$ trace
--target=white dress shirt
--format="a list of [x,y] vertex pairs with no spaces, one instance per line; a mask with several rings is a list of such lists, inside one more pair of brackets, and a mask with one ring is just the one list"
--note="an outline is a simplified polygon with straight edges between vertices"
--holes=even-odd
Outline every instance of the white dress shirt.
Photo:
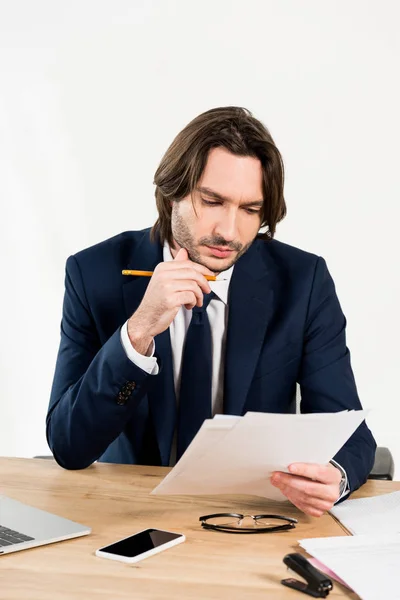
[[[228,292],[234,266],[222,273],[224,280],[209,282],[210,286],[216,297],[211,300],[206,310],[210,325],[212,338],[212,415],[223,413],[224,363],[228,314]],[[179,389],[183,348],[187,330],[191,321],[192,311],[181,306],[175,318],[169,327],[171,343],[174,381],[176,397],[179,403]],[[156,357],[154,356],[155,346],[154,342],[149,348],[147,357],[138,353],[133,347],[129,339],[127,322],[121,327],[121,341],[126,354],[131,361],[146,372],[152,375],[158,374],[159,368]],[[334,461],[330,461],[342,472],[343,478],[339,500],[349,492],[346,470]],[[163,256],[164,262],[173,260],[168,243],[164,243]],[[175,463],[176,447],[176,431],[171,454],[170,466]]]

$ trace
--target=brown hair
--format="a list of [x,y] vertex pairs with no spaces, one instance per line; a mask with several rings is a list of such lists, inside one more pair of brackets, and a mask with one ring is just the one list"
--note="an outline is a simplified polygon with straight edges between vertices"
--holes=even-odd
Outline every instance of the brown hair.
[[286,214],[286,206],[283,194],[284,178],[284,170],[282,158],[267,128],[251,114],[249,110],[239,107],[222,107],[212,109],[197,116],[177,135],[163,157],[154,177],[156,203],[159,216],[152,230],[152,239],[158,234],[162,244],[166,239],[171,245],[173,242],[171,224],[171,201],[180,201],[194,190],[205,168],[209,152],[212,148],[221,147],[236,155],[256,157],[260,160],[263,172],[264,205],[262,211],[260,228],[267,227],[266,231],[258,236],[269,241],[273,238],[277,223],[283,219]]

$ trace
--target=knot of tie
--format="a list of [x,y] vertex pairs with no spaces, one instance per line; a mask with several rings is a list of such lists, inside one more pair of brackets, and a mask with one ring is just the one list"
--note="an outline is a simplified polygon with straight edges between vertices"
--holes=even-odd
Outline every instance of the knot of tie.
[[193,324],[198,324],[202,323],[203,317],[208,306],[211,300],[216,297],[213,291],[208,294],[204,294],[203,297],[203,304],[201,307],[195,306],[192,310],[192,318],[191,322],[195,323]]
[[206,310],[211,300],[216,297],[214,293],[212,291],[208,294],[203,294],[203,304],[201,307],[195,306],[193,309],[194,312],[202,312]]

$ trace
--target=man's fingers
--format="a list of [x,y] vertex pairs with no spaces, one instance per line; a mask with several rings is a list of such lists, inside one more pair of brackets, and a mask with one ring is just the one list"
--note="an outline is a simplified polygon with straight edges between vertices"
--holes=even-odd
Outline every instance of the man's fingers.
[[178,293],[178,300],[179,304],[183,305],[188,309],[193,309],[198,303],[198,299],[195,293],[190,291],[183,291]]
[[187,269],[189,268],[199,273],[204,276],[215,276],[215,273],[210,270],[206,267],[198,263],[193,262],[189,260],[176,260],[176,258],[172,261],[168,261],[160,263],[155,267],[154,272],[158,274],[161,272],[170,274],[171,270],[175,272],[179,269]]
[[177,281],[171,286],[175,289],[174,304],[176,305],[180,304],[181,305],[192,304],[192,300],[186,301],[181,301],[182,297],[182,294],[185,294],[189,292],[195,295],[197,301],[192,305],[192,309],[196,305],[200,307],[203,303],[203,292],[197,283],[189,280],[190,281],[186,281],[181,285],[177,285]]
[[276,472],[272,473],[271,479],[271,483],[280,489],[285,496],[296,506],[308,515],[319,517],[331,508],[337,500],[339,495],[339,484],[341,477],[340,471],[332,465],[321,465],[301,463],[295,463],[289,466],[290,473]]
[[[198,286],[202,289],[203,293],[210,293],[211,289],[209,284],[204,275],[193,269],[189,267],[185,268],[181,268],[177,269],[173,272],[173,279],[180,282],[180,285],[185,285],[185,280],[189,281],[196,282]],[[168,281],[170,280],[170,273],[164,272],[162,278]]]
[[323,510],[321,510],[313,506],[308,505],[304,504],[301,509],[304,513],[314,517],[320,517],[326,512]]
[[284,486],[307,496],[333,502],[337,500],[337,495],[335,487],[332,485],[328,485],[302,477],[283,473],[277,473],[273,475],[272,481],[274,485],[276,484],[281,490],[283,485]]
[[188,260],[188,254],[186,249],[184,248],[180,248],[180,249],[175,257],[174,261],[177,262],[181,261]]
[[[205,275],[213,276],[216,274],[203,265],[192,261],[189,259],[187,251],[185,248],[181,248],[178,252],[173,261],[169,261],[162,263],[158,266],[162,265],[168,268],[177,267],[190,267]],[[181,263],[185,263],[186,261],[186,265]]]
[[202,292],[207,294],[211,292],[210,283],[206,280],[205,276],[209,274],[213,275],[211,271],[201,265],[192,262],[188,260],[182,260],[180,261],[170,261],[161,263],[155,268],[154,273],[157,277],[157,283],[164,282],[165,285],[172,284],[179,281],[179,285],[184,286],[187,281],[194,282],[201,288]]
[[312,504],[301,499],[297,494],[297,493],[290,489],[285,491],[287,493],[283,492],[290,502],[296,506],[300,510],[306,514],[311,516],[318,517],[322,516],[325,511]]
[[288,493],[295,501],[307,506],[312,507],[319,510],[323,512],[330,510],[333,506],[334,502],[329,500],[325,500],[315,497],[310,497],[303,493],[291,490],[289,490]]
[[297,508],[309,516],[318,517],[322,516],[324,513],[324,511],[306,503],[302,502],[296,498],[292,499],[288,498]]
[[294,489],[287,487],[280,488],[282,492],[294,505],[305,513],[312,516],[319,517],[327,511],[331,509],[333,505],[333,503],[316,498],[312,498],[300,493],[296,490],[292,490]]
[[288,466],[289,472],[294,475],[300,476],[324,483],[340,483],[341,475],[339,470],[331,464],[323,465],[308,463],[294,463]]

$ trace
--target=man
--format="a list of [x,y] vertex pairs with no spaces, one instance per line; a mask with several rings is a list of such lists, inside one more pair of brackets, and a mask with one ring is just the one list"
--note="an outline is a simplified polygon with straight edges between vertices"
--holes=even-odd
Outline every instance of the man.
[[[292,406],[297,382],[301,385],[301,412],[331,412],[360,407],[345,340],[345,321],[324,259],[273,240],[276,225],[287,213],[283,195],[283,169],[281,157],[267,129],[244,108],[229,107],[210,110],[194,119],[177,136],[163,158],[155,176],[158,219],[152,230],[125,232],[68,258],[60,345],[47,420],[47,439],[57,461],[65,468],[77,469],[86,467],[94,461],[169,465],[181,456],[206,417],[219,413],[242,415],[247,411],[288,412]],[[289,473],[274,473],[271,480],[298,508],[311,515],[320,516],[345,494],[359,487],[366,479],[373,465],[375,442],[364,422],[328,465],[293,464]],[[124,269],[155,271],[152,277],[128,277],[121,274]],[[208,278],[220,273],[217,282]]]

